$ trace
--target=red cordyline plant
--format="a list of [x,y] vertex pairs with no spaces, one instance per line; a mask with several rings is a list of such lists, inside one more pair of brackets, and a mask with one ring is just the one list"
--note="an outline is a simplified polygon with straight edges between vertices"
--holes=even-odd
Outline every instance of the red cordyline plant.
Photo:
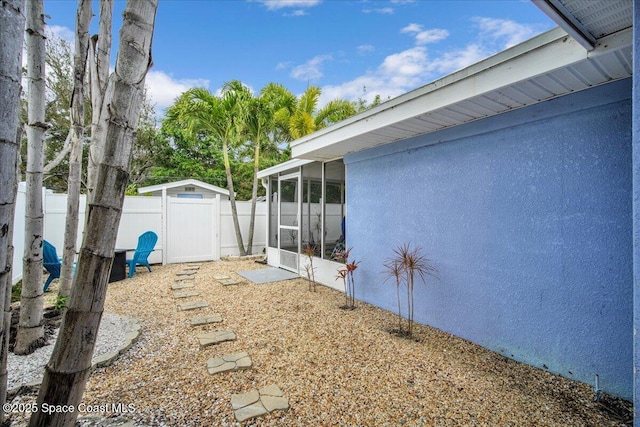
[[[388,277],[395,278],[397,290],[398,302],[398,313],[400,325],[400,334],[404,334],[408,336],[412,336],[413,329],[414,309],[414,304],[413,291],[416,278],[420,278],[425,284],[427,275],[434,277],[437,270],[432,266],[431,261],[424,256],[420,247],[411,250],[411,244],[404,244],[394,249],[395,256],[387,260],[384,265],[387,269]],[[406,332],[402,330],[402,320],[400,298],[400,287],[403,282],[406,284],[407,292],[407,328]]]
[[354,261],[349,262],[349,255],[352,248],[350,248],[343,252],[340,257],[345,261],[345,268],[339,270],[335,280],[342,279],[345,286],[345,294],[346,302],[343,308],[348,309],[355,309],[355,286],[354,273],[360,262]]

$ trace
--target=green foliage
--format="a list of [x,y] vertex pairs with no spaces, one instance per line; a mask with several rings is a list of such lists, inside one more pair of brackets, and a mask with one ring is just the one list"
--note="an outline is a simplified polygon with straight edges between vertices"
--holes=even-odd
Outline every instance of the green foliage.
[[68,300],[68,297],[64,297],[59,294],[58,293],[57,297],[54,307],[57,310],[63,310],[66,308]]
[[19,302],[21,298],[22,285],[22,281],[19,281],[19,282],[12,286],[11,301],[11,303]]

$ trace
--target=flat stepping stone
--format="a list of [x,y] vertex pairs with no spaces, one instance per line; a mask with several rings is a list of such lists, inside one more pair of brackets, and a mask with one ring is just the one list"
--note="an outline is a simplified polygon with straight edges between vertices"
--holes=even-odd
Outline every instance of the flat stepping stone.
[[200,316],[192,318],[190,322],[191,326],[199,326],[214,323],[219,323],[223,321],[222,316],[219,314],[213,314],[215,315],[201,316]]
[[186,263],[186,268],[199,268],[203,265],[200,263],[188,263],[187,265]]
[[210,332],[198,335],[197,337],[201,346],[204,347],[218,344],[223,342],[230,341],[236,341],[237,337],[234,331],[228,330],[221,331]]
[[199,296],[201,294],[197,291],[183,291],[179,292],[176,292],[174,295],[174,299],[179,299],[191,297],[195,296]]
[[200,269],[200,266],[192,266],[188,265],[184,267],[182,271],[194,271],[194,272]]
[[175,282],[180,282],[185,281],[194,280],[195,276],[181,276],[177,278],[176,277]]
[[227,280],[231,279],[231,277],[227,275],[218,275],[214,276],[214,279],[218,281]]
[[180,311],[184,311],[193,310],[201,308],[209,307],[209,304],[205,301],[197,301],[193,302],[190,302],[186,303],[178,304],[178,307]]
[[195,275],[195,272],[191,270],[184,270],[177,273],[175,274],[178,276],[190,276]]
[[226,280],[221,280],[220,283],[224,286],[236,285],[246,283],[245,281],[233,279],[230,279]]
[[267,414],[276,410],[287,410],[289,407],[289,402],[277,385],[271,385],[258,390],[252,390],[247,393],[239,394],[233,394],[231,398],[231,403],[235,418],[239,422]]
[[251,368],[252,364],[251,358],[247,352],[240,352],[242,353],[237,353],[220,357],[212,358],[207,361],[207,367],[209,374],[213,374],[230,371],[242,370]]
[[171,286],[171,289],[174,290],[179,290],[183,289],[194,288],[194,285],[189,283],[179,283]]

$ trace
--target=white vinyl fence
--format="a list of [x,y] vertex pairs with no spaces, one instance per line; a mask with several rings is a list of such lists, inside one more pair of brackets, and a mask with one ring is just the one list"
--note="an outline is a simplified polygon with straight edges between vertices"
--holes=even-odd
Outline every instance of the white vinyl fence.
[[[116,249],[135,249],[139,235],[150,230],[158,234],[158,242],[148,260],[153,264],[218,260],[221,256],[238,255],[239,251],[236,241],[231,213],[230,202],[217,199],[181,199],[168,196],[163,204],[163,197],[145,196],[126,196],[116,242]],[[44,238],[57,248],[60,257],[63,248],[67,198],[66,194],[56,194],[45,191],[43,198],[44,222]],[[22,277],[22,261],[24,249],[25,185],[21,182],[17,193],[13,240],[14,250],[12,273],[12,283],[17,283]],[[257,203],[253,248],[252,254],[261,254],[266,244],[266,202]],[[249,229],[251,202],[237,202],[238,213],[241,231],[246,246]],[[76,247],[80,248],[85,221],[80,220]],[[84,217],[86,201],[81,195],[80,206],[80,216]]]

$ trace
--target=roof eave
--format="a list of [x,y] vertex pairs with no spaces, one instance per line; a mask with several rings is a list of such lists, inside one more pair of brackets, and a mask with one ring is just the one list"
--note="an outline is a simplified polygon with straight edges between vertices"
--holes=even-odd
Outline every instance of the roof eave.
[[[371,143],[364,140],[367,134],[433,111],[451,106],[475,96],[486,95],[512,85],[552,71],[568,67],[630,42],[628,30],[605,38],[608,43],[598,43],[596,49],[590,52],[586,51],[562,29],[556,28],[457,72],[451,74],[413,91],[398,97],[334,125],[292,142],[292,157],[297,158],[319,160],[340,157],[350,153],[396,141],[406,137],[391,138],[379,143]],[[429,132],[425,132],[408,136],[416,136]]]

